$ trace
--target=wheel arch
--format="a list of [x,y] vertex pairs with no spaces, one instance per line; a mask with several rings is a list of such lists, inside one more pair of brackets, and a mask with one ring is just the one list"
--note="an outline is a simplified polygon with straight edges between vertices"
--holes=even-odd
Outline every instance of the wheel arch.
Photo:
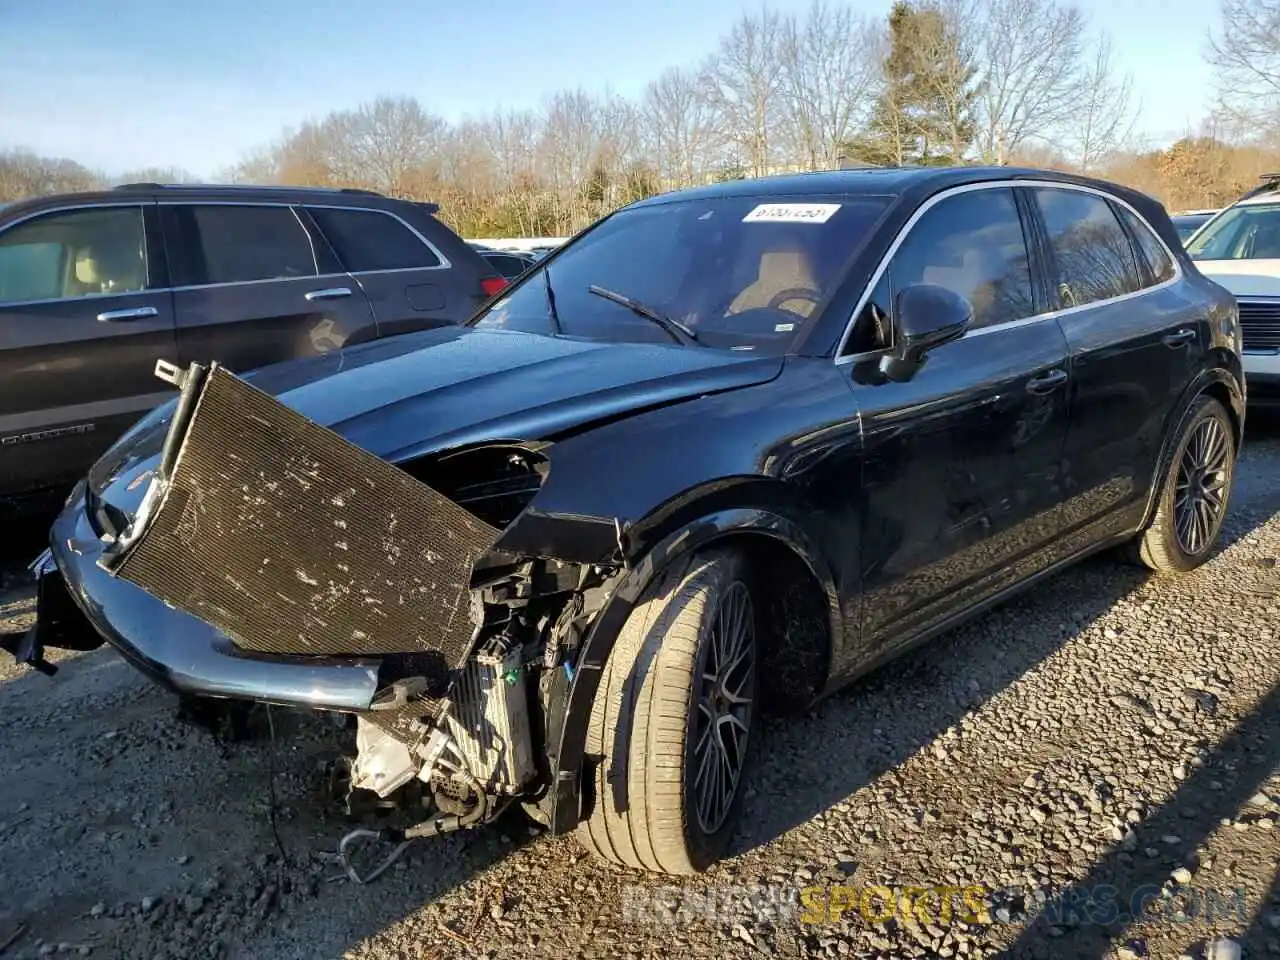
[[[821,692],[833,653],[844,641],[839,599],[834,574],[804,526],[782,513],[762,507],[738,506],[708,512],[671,529],[631,564],[594,620],[579,656],[557,740],[550,752],[552,775],[551,829],[557,834],[572,830],[580,818],[581,782],[587,725],[601,675],[623,625],[643,593],[669,567],[696,553],[719,547],[738,546],[750,556],[752,570],[762,569],[756,564],[768,564],[771,576],[781,578],[780,605],[768,608],[766,617],[784,616],[791,602],[806,615],[798,630],[773,642],[762,659],[762,677],[776,667],[765,695],[784,708],[806,706]],[[812,689],[802,693],[786,690],[787,685],[803,674]]]
[[1157,463],[1142,520],[1143,527],[1149,524],[1156,510],[1158,499],[1180,431],[1193,405],[1201,396],[1208,396],[1222,404],[1232,424],[1237,456],[1243,440],[1245,412],[1245,396],[1238,379],[1229,367],[1215,366],[1202,372],[1184,391],[1167,420]]

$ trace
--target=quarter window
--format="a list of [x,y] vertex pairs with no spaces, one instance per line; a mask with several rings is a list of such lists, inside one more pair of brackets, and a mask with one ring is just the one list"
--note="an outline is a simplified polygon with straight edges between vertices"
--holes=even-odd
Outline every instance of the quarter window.
[[885,270],[859,315],[843,351],[845,355],[871,352],[892,346],[892,287],[890,270]]
[[396,218],[384,213],[330,208],[308,208],[311,214],[330,242],[347,272],[358,272],[437,267],[441,262],[439,257],[416,235]]
[[1141,289],[1143,284],[1131,244],[1108,202],[1102,196],[1075,190],[1036,188],[1033,192],[1044,220],[1057,270],[1059,298],[1063,307],[1068,308],[1120,296]]
[[936,284],[967,297],[974,309],[974,329],[1028,317],[1035,313],[1028,255],[1020,217],[1011,188],[994,188],[961,193],[942,200],[926,212],[909,233],[891,262],[894,287],[898,292],[913,284]]
[[0,303],[69,298],[140,291],[147,286],[147,267],[142,209],[138,207],[114,207],[77,210],[45,215],[22,223],[0,235]]
[[1175,270],[1173,262],[1165,248],[1145,222],[1126,208],[1119,208],[1120,215],[1129,228],[1137,243],[1153,281],[1157,283],[1166,281],[1174,276]]
[[267,206],[210,205],[189,207],[188,237],[197,254],[192,262],[187,264],[180,285],[242,282],[315,276],[317,269],[310,238],[290,207]]

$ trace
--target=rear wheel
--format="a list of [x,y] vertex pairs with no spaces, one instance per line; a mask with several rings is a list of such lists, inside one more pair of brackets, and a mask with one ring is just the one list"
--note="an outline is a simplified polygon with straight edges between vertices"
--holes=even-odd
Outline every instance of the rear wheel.
[[1233,482],[1236,451],[1234,427],[1221,403],[1211,397],[1200,397],[1184,420],[1170,460],[1151,522],[1132,544],[1132,558],[1157,572],[1166,573],[1187,572],[1201,565],[1212,552],[1225,518]]
[[589,813],[577,832],[582,845],[597,856],[620,865],[671,874],[700,872],[724,855],[732,838],[741,804],[742,782],[757,711],[757,618],[745,560],[737,550],[721,550],[694,557],[661,575],[633,610],[605,667],[590,719],[586,753],[598,758],[589,786],[594,795]]

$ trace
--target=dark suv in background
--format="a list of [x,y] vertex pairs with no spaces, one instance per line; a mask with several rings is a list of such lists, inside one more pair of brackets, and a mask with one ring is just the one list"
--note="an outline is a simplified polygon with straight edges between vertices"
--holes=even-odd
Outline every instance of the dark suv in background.
[[212,356],[238,372],[371,339],[464,321],[506,283],[496,270],[434,216],[436,205],[388,198],[365,190],[229,186],[171,186],[145,182],[102,192],[37,198],[0,209],[0,497],[73,481],[133,421],[168,395],[153,375],[157,359],[183,364]]

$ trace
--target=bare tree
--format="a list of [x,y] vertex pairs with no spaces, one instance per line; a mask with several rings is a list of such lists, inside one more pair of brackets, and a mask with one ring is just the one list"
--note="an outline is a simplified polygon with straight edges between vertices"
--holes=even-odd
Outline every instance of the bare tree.
[[672,186],[686,186],[699,182],[707,169],[710,161],[723,142],[723,132],[708,94],[709,77],[704,73],[673,67],[648,85],[641,100],[639,113],[643,138],[657,164],[660,177]]
[[977,131],[978,147],[983,161],[1003,164],[1027,141],[1062,126],[1076,108],[1085,21],[1079,8],[1052,0],[984,0],[978,27],[977,55],[982,67],[979,122]]
[[727,135],[739,150],[748,172],[757,177],[768,173],[777,159],[777,151],[769,132],[775,128],[782,102],[782,72],[779,60],[781,21],[777,14],[766,9],[757,16],[745,15],[721,41],[711,61],[709,95],[723,122]]
[[1222,27],[1220,35],[1210,37],[1208,58],[1216,73],[1218,90],[1224,106],[1238,117],[1261,122],[1272,129],[1280,122],[1280,0],[1220,0]]
[[178,167],[146,167],[128,171],[113,179],[114,183],[191,183],[198,182],[199,178],[189,171]]
[[823,0],[816,0],[802,19],[792,14],[782,22],[779,33],[780,88],[792,141],[792,154],[811,169],[837,167],[845,143],[866,120],[872,108],[874,90],[879,77],[879,63],[873,53],[881,48],[882,25],[857,15],[850,6],[831,7]]
[[332,147],[336,148],[329,159],[331,168],[344,181],[371,183],[375,188],[394,195],[402,195],[408,191],[407,179],[412,172],[418,172],[425,161],[437,153],[444,139],[447,126],[441,118],[429,113],[415,99],[384,97],[351,111],[333,115],[324,123],[322,132],[333,138]]
[[103,177],[73,160],[40,156],[28,150],[11,150],[0,154],[0,203],[28,197],[98,189],[103,185]]
[[567,232],[582,226],[620,204],[625,193],[622,174],[638,161],[637,113],[631,104],[607,91],[598,97],[580,89],[558,93],[549,99],[544,110],[538,153],[539,169],[551,193],[558,229]]
[[[1247,97],[1266,97],[1261,113],[1280,121],[1280,0],[1221,0],[1225,25],[1214,39],[1212,56],[1225,89],[1241,109],[1165,150],[1140,150],[1134,143],[1135,111],[1128,78],[1119,74],[1107,38],[1091,40],[1075,0],[910,0],[885,18],[865,18],[848,0],[811,0],[811,7],[786,16],[766,8],[737,20],[705,62],[659,75],[636,100],[579,89],[550,94],[540,111],[501,112],[448,124],[412,98],[390,97],[307,120],[246,157],[223,175],[238,181],[368,187],[402,196],[439,201],[443,218],[470,235],[547,235],[573,232],[618,206],[662,189],[718,178],[765,174],[781,167],[831,168],[844,157],[887,163],[980,158],[1102,172],[1181,203],[1213,203],[1280,163],[1280,122],[1271,128],[1246,118]],[[0,200],[101,185],[103,177],[69,160],[0,151]],[[134,171],[129,180],[183,180],[186,172],[162,168]]]
[[1096,43],[1091,58],[1080,76],[1077,112],[1064,129],[1059,142],[1066,147],[1075,167],[1083,172],[1093,172],[1106,157],[1126,148],[1134,133],[1138,111],[1131,101],[1131,79],[1129,75],[1116,76],[1109,37],[1102,36]]

